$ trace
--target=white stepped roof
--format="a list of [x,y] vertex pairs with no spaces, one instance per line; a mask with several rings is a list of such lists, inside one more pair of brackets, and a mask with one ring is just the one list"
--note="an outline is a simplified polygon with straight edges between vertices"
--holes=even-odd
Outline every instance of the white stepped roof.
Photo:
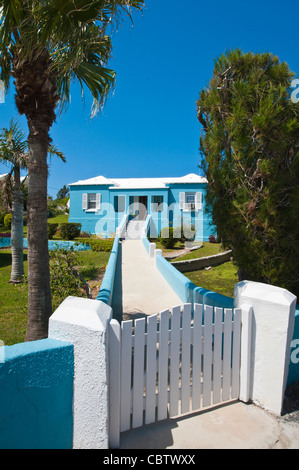
[[96,177],[85,180],[81,180],[75,183],[68,184],[70,186],[93,185],[104,185],[115,186],[109,189],[135,189],[162,188],[166,188],[170,184],[192,184],[207,183],[207,179],[198,175],[194,174],[189,174],[183,177],[139,178],[124,178],[108,179],[103,176]]
[[99,176],[84,180],[80,180],[74,183],[69,184],[69,186],[86,185],[112,185],[114,184],[113,181],[108,179],[103,176]]

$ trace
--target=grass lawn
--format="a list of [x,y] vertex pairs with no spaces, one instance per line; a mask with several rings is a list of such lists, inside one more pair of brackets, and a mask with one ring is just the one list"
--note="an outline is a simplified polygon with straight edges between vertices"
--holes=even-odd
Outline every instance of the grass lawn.
[[[55,217],[49,218],[48,219],[48,223],[58,223],[56,224],[67,223],[68,221],[69,216],[67,213],[66,215],[62,214]],[[28,233],[27,225],[24,225],[23,230],[24,239],[25,238],[27,238],[27,231]],[[0,228],[0,232],[7,232],[11,230],[9,229],[5,229],[5,227]]]
[[[0,314],[0,338],[6,345],[10,345],[24,341],[26,332],[27,322],[27,302],[28,290],[27,283],[19,284],[9,284],[11,269],[11,249],[2,249],[0,252],[0,303],[1,307]],[[25,275],[27,275],[27,256],[24,251],[24,265]]]
[[[186,254],[179,256],[175,259],[176,261],[199,258],[213,255],[225,251],[222,247],[220,243],[203,242],[201,247]],[[156,243],[156,248],[162,250],[164,254],[173,253],[177,251],[181,251],[185,249],[185,244],[179,242],[172,248],[167,249],[163,246],[159,240],[153,240],[154,243]]]
[[[10,345],[22,342],[24,341],[27,327],[27,318],[28,310],[27,306],[28,286],[26,281],[22,284],[13,285],[9,283],[11,268],[11,249],[0,249],[0,303],[1,307],[0,312],[0,340],[4,341],[4,345]],[[101,252],[83,251],[78,253],[78,269],[84,278],[88,281],[90,281],[100,276],[104,273],[110,254],[106,252]],[[25,277],[27,274],[27,250],[24,250],[24,263]]]
[[236,265],[231,261],[229,261],[221,265],[213,267],[208,270],[204,269],[196,271],[184,273],[185,276],[192,281],[195,285],[229,297],[233,297],[234,293],[234,285],[239,282],[237,273],[238,269]]
[[202,247],[196,250],[194,250],[190,252],[175,259],[175,261],[179,261],[183,260],[194,259],[209,256],[211,256],[219,253],[225,251],[220,243],[215,243],[203,242]]
[[165,248],[158,239],[153,239],[153,243],[157,244],[156,245],[156,249],[160,249],[164,252],[162,253],[168,253],[172,252],[179,251],[183,250],[185,247],[184,243],[177,242],[175,246],[172,248]]
[[78,269],[83,277],[88,281],[92,280],[104,272],[110,256],[109,252],[80,251],[79,251],[78,256],[79,264]]
[[47,222],[50,223],[58,223],[56,224],[68,223],[69,214],[62,214],[55,217],[49,218],[48,218]]

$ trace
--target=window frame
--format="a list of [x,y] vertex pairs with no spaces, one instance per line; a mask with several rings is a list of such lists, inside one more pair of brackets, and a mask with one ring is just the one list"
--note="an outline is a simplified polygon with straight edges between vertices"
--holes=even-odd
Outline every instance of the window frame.
[[[117,213],[125,213],[126,211],[126,195],[122,194],[118,195],[115,195],[114,198],[114,212]],[[120,205],[119,200],[121,197],[123,200],[123,210],[120,211],[119,208]],[[117,204],[116,206],[116,202],[117,200]]]
[[[164,196],[162,195],[152,195],[151,198],[151,212],[158,213],[163,211]],[[161,202],[153,202],[154,198],[161,198]]]

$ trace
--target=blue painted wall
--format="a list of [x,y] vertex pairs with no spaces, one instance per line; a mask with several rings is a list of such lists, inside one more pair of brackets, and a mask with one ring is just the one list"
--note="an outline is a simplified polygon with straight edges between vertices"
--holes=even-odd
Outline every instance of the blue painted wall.
[[[70,205],[69,222],[78,223],[82,223],[82,231],[86,231],[92,233],[92,234],[105,232],[109,235],[110,226],[109,228],[108,225],[107,220],[109,204],[109,195],[108,186],[97,186],[89,185],[85,186],[70,186]],[[96,212],[89,212],[82,209],[82,197],[83,193],[100,193],[102,194],[100,211]],[[98,232],[95,231],[96,227],[98,223]]]
[[299,306],[298,304],[296,309],[295,316],[295,324],[293,337],[293,341],[291,351],[291,360],[289,369],[288,380],[288,385],[290,385],[295,382],[299,382]]
[[[197,225],[197,229],[196,240],[208,241],[210,234],[216,234],[216,229],[212,224],[211,217],[206,210],[205,197],[207,184],[199,184],[178,184],[176,185],[169,185],[169,205],[174,207],[173,222],[173,227],[180,225],[182,216],[183,216],[183,223],[187,226]],[[179,203],[179,196],[180,192],[195,192],[200,190],[203,194],[202,200],[203,204],[203,210],[198,212],[184,212],[179,209],[179,205],[174,203]]]
[[0,348],[0,449],[72,449],[73,417],[72,411],[73,395],[73,383],[74,369],[73,346],[68,343],[50,339],[23,343],[10,346],[4,346]]
[[97,299],[105,303],[111,307],[112,302],[114,285],[117,264],[119,253],[119,238],[115,237],[114,243],[111,252],[108,263],[106,268],[104,277],[102,281],[100,289],[98,294]]
[[[130,201],[130,197],[139,196],[147,196],[148,199],[147,210],[152,217],[151,221],[150,234],[152,238],[158,237],[162,228],[167,227],[169,224],[174,226],[180,226],[182,218],[185,225],[191,226],[197,219],[199,229],[197,232],[196,240],[208,241],[209,235],[217,233],[212,225],[210,215],[206,212],[205,203],[206,184],[172,184],[168,188],[152,189],[113,189],[108,186],[85,185],[81,186],[70,186],[70,209],[69,222],[82,223],[82,230],[100,235],[110,238],[115,236],[115,232],[122,219],[124,214],[129,211]],[[179,209],[179,196],[180,192],[190,192],[202,191],[203,195],[203,210],[198,212],[184,212]],[[84,193],[101,193],[101,209],[98,211],[87,211],[82,209],[82,197]],[[160,212],[151,212],[151,206],[152,196],[163,196],[163,210]],[[125,195],[125,212],[114,212],[114,206],[115,197]]]

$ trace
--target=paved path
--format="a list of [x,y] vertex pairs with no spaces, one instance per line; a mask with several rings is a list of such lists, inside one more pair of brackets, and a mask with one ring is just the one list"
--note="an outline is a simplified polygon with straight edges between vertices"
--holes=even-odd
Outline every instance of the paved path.
[[127,449],[299,449],[299,410],[284,417],[276,417],[262,409],[252,404],[248,405],[241,402],[235,402],[177,418],[169,419],[131,430],[121,434],[120,449]]
[[150,259],[142,242],[140,239],[135,240],[127,239],[120,244],[120,258],[115,281],[115,290],[113,296],[113,307],[114,315],[118,320],[123,313],[123,320],[125,320],[155,314],[173,306],[182,304],[182,302],[175,292],[174,292],[154,265],[153,259]]

